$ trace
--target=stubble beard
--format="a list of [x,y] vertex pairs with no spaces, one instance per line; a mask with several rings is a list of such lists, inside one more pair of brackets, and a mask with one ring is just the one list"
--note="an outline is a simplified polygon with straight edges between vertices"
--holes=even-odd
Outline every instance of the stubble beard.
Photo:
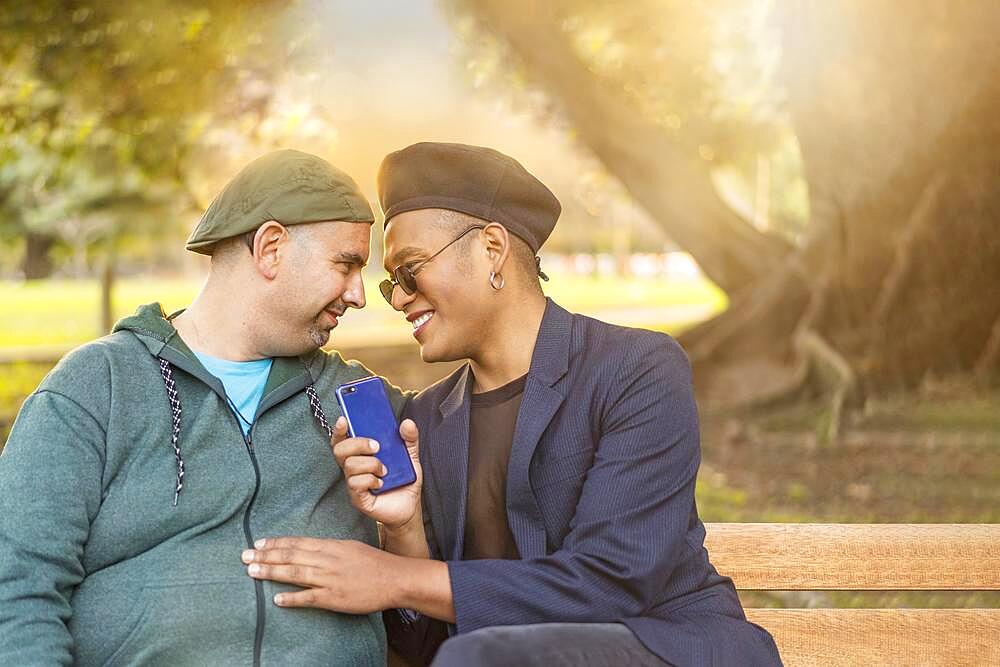
[[330,329],[321,328],[315,324],[313,324],[308,331],[309,336],[316,348],[322,348],[329,340],[331,333]]
[[[311,324],[307,333],[317,349],[327,344],[331,336],[333,327],[322,325],[320,322],[325,316],[327,309],[324,309],[314,320]],[[335,306],[342,306],[338,309],[341,314],[348,308],[339,301],[331,303],[328,307]]]

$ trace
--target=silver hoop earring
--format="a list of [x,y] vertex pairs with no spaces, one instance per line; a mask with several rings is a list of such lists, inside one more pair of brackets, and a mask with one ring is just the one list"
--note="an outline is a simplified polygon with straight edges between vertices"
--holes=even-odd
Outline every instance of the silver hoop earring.
[[[489,282],[491,287],[495,290],[500,291],[504,286],[505,282],[504,277],[500,274],[496,272],[491,272],[489,278]],[[499,284],[497,284],[497,279],[499,279]]]

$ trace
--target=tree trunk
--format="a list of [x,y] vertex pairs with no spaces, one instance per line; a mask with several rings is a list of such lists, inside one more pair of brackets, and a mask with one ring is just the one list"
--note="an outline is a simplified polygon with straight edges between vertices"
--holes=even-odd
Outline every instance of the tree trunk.
[[830,276],[825,314],[813,324],[861,374],[866,390],[879,392],[912,386],[929,375],[970,372],[988,344],[993,323],[1000,317],[1000,239],[995,232],[1000,215],[1000,133],[998,60],[1000,45],[994,33],[1000,19],[1000,4],[913,2],[903,12],[893,0],[864,3],[800,3],[784,14],[784,72],[793,120],[802,150],[815,217],[810,223],[827,236],[822,248],[805,248],[810,264]]
[[[850,384],[853,398],[909,388],[934,375],[997,373],[992,355],[1000,313],[1000,239],[995,232],[1000,215],[1000,118],[997,113],[1000,85],[995,69],[1000,50],[991,28],[1000,16],[996,4],[982,3],[942,9],[935,3],[913,4],[901,13],[897,3],[885,1],[861,5],[844,2],[789,5],[781,15],[784,40],[783,73],[809,184],[812,215],[808,240],[779,273],[719,317],[682,337],[717,394],[735,385],[749,388],[737,398],[762,397],[756,387],[770,387],[777,398],[816,376],[821,368],[847,368],[850,372],[833,371],[833,394]],[[784,379],[770,384],[745,370],[765,358],[790,361]],[[824,354],[811,354],[804,340],[822,341]]]
[[730,295],[757,281],[791,249],[781,238],[761,232],[741,218],[720,199],[711,181],[709,163],[680,144],[667,132],[621,101],[621,96],[602,87],[602,82],[578,59],[560,26],[562,19],[556,2],[498,2],[476,0],[468,2],[492,31],[502,36],[543,87],[559,102],[584,142],[635,198],[677,243],[697,257],[704,273]]
[[[867,394],[911,387],[927,377],[942,374],[995,373],[1000,322],[1000,112],[998,3],[946,3],[879,0],[871,2],[780,2],[774,7],[783,39],[782,75],[810,189],[811,218],[807,238],[794,253],[756,249],[773,247],[759,234],[732,233],[732,219],[711,196],[703,166],[689,160],[592,76],[582,75],[547,8],[531,3],[537,12],[523,12],[522,3],[473,3],[563,105],[582,138],[638,200],[732,297],[729,310],[680,337],[693,361],[701,393],[721,403],[760,404],[816,387],[834,397],[833,412]],[[740,280],[750,280],[753,289],[739,291]],[[749,247],[756,259],[739,260]]]
[[27,232],[25,236],[26,241],[25,254],[22,265],[24,280],[40,280],[50,277],[54,269],[49,253],[55,242],[55,238],[49,235],[32,232]]

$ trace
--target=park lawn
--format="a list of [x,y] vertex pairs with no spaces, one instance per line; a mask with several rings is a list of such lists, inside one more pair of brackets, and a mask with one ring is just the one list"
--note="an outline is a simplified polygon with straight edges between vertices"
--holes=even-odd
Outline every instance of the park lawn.
[[[99,285],[96,281],[53,280],[27,283],[0,280],[0,299],[5,315],[0,331],[0,349],[38,346],[67,347],[83,343],[98,336],[100,324]],[[669,315],[670,308],[702,306],[707,313],[718,312],[726,307],[726,296],[709,281],[675,282],[651,278],[582,277],[571,275],[554,275],[549,283],[544,284],[546,293],[562,305],[573,311],[604,316],[618,309],[637,310],[642,321],[634,324],[645,325],[657,319],[657,312],[665,309],[667,321],[659,320],[653,328],[674,332],[690,323],[690,315]],[[113,299],[115,319],[131,314],[139,304],[159,301],[168,313],[184,307],[194,298],[200,287],[200,282],[188,279],[130,278],[116,282]],[[366,276],[366,297],[368,304],[364,311],[351,315],[364,323],[366,337],[378,338],[382,329],[405,338],[409,335],[398,314],[391,310],[378,292],[379,276]],[[344,332],[350,334],[352,327],[347,326]]]
[[723,310],[727,304],[725,294],[712,283],[706,280],[694,281],[673,281],[657,278],[582,276],[555,274],[550,281],[542,283],[546,295],[573,311],[581,312],[612,307],[633,308],[647,307],[651,308],[705,304],[710,305],[717,311]]
[[[0,301],[6,314],[0,332],[0,347],[59,346],[72,346],[97,337],[100,324],[100,288],[97,281],[53,280],[29,282],[0,281]],[[116,319],[132,312],[140,304],[158,300],[168,309],[179,308],[190,301],[198,291],[199,284],[182,280],[142,279],[121,280],[116,284],[114,294],[114,310]]]

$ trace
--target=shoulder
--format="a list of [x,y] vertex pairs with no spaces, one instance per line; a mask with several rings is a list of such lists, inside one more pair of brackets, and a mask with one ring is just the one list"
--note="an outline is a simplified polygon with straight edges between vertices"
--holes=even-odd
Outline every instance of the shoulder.
[[119,331],[75,348],[65,355],[60,360],[44,378],[23,407],[38,404],[30,399],[46,397],[48,402],[66,407],[71,404],[91,417],[97,422],[103,424],[111,408],[114,384],[128,374],[135,374],[137,365],[150,358],[149,350],[129,331]]
[[408,415],[417,420],[430,414],[447,398],[467,371],[467,365],[462,365],[458,369],[419,392],[414,396],[407,408]]
[[303,362],[314,379],[322,377],[330,377],[339,383],[348,382],[370,376],[376,375],[362,363],[355,359],[346,360],[339,351],[320,349],[301,358]]
[[110,381],[114,368],[122,365],[134,367],[132,358],[149,357],[149,352],[133,334],[127,331],[120,331],[87,343],[72,350],[62,357],[42,381],[38,389],[62,393],[79,391],[83,396],[91,393],[94,388]]
[[301,358],[319,390],[319,383],[322,378],[324,389],[332,389],[342,384],[367,377],[376,376],[381,377],[388,396],[398,417],[409,398],[413,396],[414,392],[400,388],[388,379],[375,373],[358,360],[344,358],[341,353],[335,350],[325,350],[321,349]]
[[686,376],[690,376],[690,365],[686,354],[680,344],[668,334],[656,331],[607,323],[584,315],[573,314],[573,332],[570,344],[573,363],[582,363],[590,366],[612,364],[627,374],[639,368],[662,368]]

